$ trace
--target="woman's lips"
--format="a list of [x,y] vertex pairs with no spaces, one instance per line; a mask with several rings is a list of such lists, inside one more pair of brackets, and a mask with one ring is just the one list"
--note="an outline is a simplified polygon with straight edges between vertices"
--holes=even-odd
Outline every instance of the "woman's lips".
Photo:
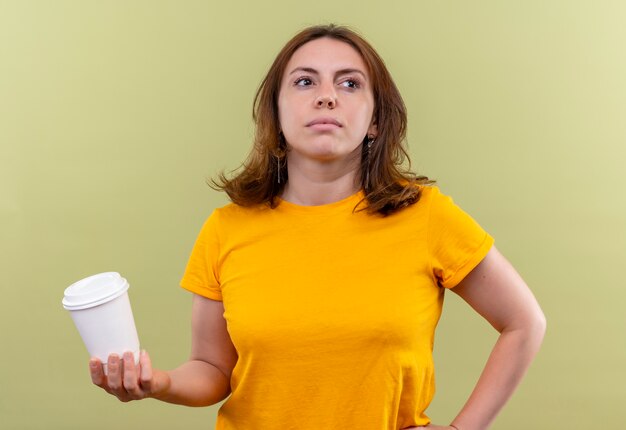
[[334,130],[342,127],[332,123],[317,123],[309,126],[308,127],[315,130],[322,131]]
[[334,130],[335,129],[343,127],[340,122],[333,118],[319,118],[307,123],[307,127],[320,131]]

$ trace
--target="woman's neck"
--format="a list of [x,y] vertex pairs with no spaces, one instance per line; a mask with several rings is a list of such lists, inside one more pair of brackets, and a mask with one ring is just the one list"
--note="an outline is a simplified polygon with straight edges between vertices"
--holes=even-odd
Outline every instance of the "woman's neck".
[[354,194],[361,188],[357,177],[358,171],[354,166],[349,164],[328,162],[327,163],[313,162],[299,163],[288,158],[288,181],[281,196],[282,199],[291,203],[306,206],[317,206],[337,202]]

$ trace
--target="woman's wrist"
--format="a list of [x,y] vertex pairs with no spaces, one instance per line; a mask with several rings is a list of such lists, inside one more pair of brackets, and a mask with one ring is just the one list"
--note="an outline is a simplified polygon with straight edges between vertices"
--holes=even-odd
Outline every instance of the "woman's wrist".
[[172,381],[170,376],[169,371],[153,369],[153,378],[151,382],[151,389],[148,397],[152,398],[157,400],[166,401],[170,394],[169,393]]

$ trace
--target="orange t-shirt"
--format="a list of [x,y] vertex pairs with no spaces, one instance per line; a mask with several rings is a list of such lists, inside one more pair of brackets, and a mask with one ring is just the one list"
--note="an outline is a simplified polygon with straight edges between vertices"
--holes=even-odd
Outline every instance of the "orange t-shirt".
[[218,411],[217,430],[313,430],[355,428],[361,430],[387,430],[429,424],[425,411],[434,395],[434,372],[432,353],[435,329],[441,313],[445,288],[454,287],[482,260],[494,241],[476,222],[433,186],[424,186],[418,203],[387,217],[352,211],[363,196],[362,191],[339,202],[318,206],[300,206],[283,201],[274,209],[264,206],[246,208],[233,204],[215,210],[205,223],[197,240],[181,283],[182,287],[210,299],[223,301],[228,332],[239,354],[231,379],[231,394]]

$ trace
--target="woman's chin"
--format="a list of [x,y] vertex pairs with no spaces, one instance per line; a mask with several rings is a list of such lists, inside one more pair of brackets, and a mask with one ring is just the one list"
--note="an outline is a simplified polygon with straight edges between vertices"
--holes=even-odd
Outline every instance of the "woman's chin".
[[[340,147],[333,143],[319,143],[304,149],[299,149],[293,148],[290,152],[289,157],[294,156],[299,158],[303,158],[321,162],[330,162],[344,159],[348,160],[354,158],[356,148],[350,148],[351,150]],[[357,154],[357,158],[359,158],[360,154]]]

